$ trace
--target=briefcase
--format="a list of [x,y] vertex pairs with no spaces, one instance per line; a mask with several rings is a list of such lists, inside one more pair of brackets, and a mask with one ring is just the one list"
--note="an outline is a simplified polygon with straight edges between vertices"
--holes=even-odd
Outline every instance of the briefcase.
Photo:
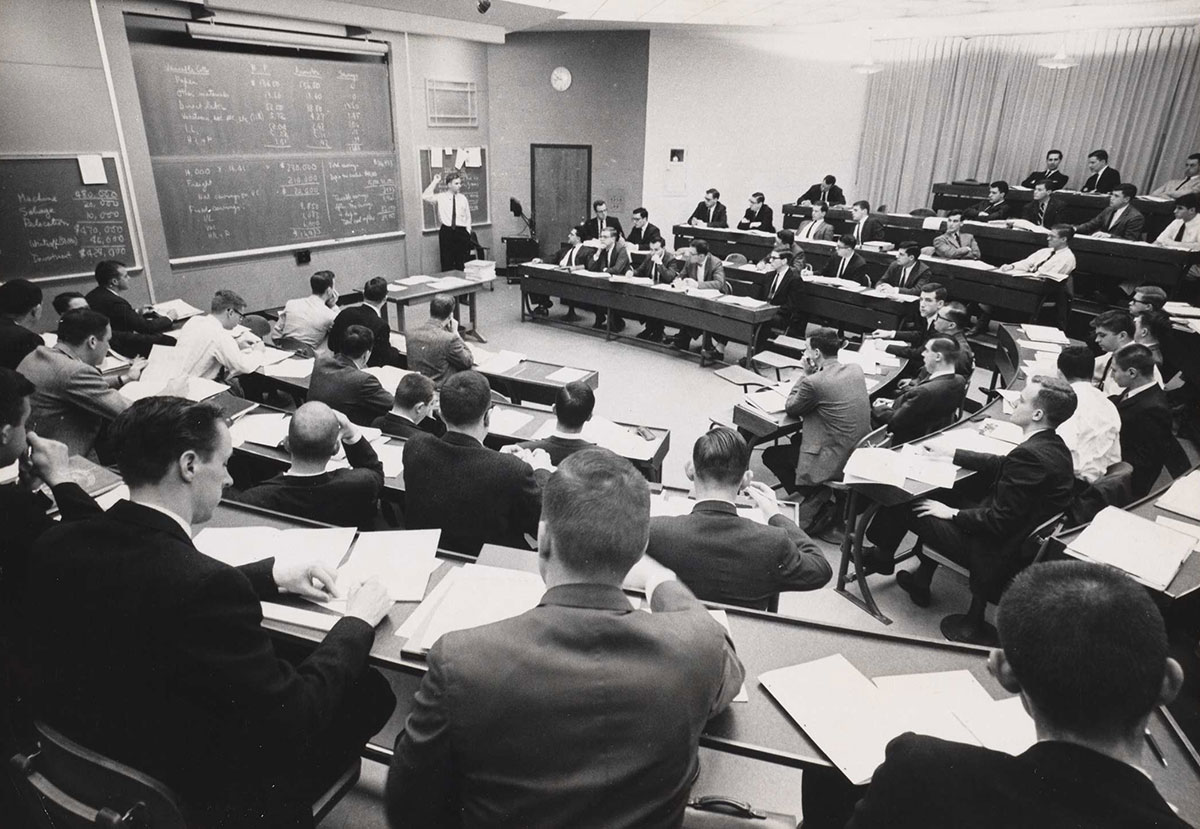
[[682,825],[683,829],[797,829],[797,820],[795,816],[756,809],[749,804],[726,797],[715,795],[689,799]]

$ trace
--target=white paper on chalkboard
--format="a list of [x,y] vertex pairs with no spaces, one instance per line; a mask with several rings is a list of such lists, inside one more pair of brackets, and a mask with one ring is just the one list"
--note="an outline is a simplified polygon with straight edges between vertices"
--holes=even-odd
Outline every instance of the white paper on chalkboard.
[[104,167],[102,155],[90,154],[77,156],[82,181],[83,185],[107,184],[108,180]]

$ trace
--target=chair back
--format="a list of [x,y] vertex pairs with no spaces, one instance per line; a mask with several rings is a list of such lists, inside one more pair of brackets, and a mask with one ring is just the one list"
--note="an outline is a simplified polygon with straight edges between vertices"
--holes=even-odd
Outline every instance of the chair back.
[[257,314],[246,314],[242,320],[242,324],[248,328],[252,333],[260,339],[265,340],[271,332],[272,325],[269,319]]
[[748,263],[748,260],[746,256],[740,253],[735,252],[727,255],[724,260],[724,264],[735,265],[744,265]]
[[1067,525],[1071,527],[1080,526],[1091,522],[1099,512],[1107,506],[1125,507],[1134,500],[1132,481],[1133,468],[1129,463],[1122,461],[1109,466],[1104,475],[1078,493],[1067,510]]
[[39,750],[30,756],[15,754],[10,760],[18,784],[27,798],[43,807],[39,814],[48,829],[84,829],[88,827],[136,827],[140,829],[187,829],[175,796],[167,787],[148,776],[75,743],[42,722],[34,724],[39,738]]

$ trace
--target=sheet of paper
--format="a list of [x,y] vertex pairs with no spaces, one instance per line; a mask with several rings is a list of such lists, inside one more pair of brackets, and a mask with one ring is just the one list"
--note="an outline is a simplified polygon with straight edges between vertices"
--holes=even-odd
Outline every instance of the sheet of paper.
[[950,710],[956,710],[960,708],[986,706],[993,702],[992,697],[969,671],[961,670],[876,677],[872,682],[883,692],[900,697],[929,700]]
[[496,406],[491,409],[489,431],[493,434],[515,436],[520,429],[533,421],[533,415],[514,409]]
[[404,334],[394,332],[389,333],[389,341],[391,345],[399,351],[406,353],[406,338]]
[[110,352],[98,368],[102,374],[108,374],[124,370],[130,366],[130,362],[124,358]]
[[1200,522],[1200,471],[1193,471],[1175,481],[1167,491],[1158,500],[1156,504],[1159,508],[1173,512]]
[[236,421],[229,429],[235,446],[250,443],[275,448],[279,447],[287,435],[291,416],[284,413],[270,412],[248,415]]
[[119,501],[124,499],[128,499],[130,494],[129,488],[124,484],[122,484],[94,498],[95,502],[100,506],[100,508],[106,511]]
[[996,389],[1003,401],[1002,406],[1004,414],[1009,415],[1013,413],[1020,400],[1021,392],[1012,390],[1000,389]]
[[372,445],[384,468],[384,473],[387,478],[403,479],[403,453],[404,445],[399,443],[382,443]]
[[195,535],[193,543],[200,552],[234,567],[240,566],[272,557],[274,547],[279,541],[279,531],[274,528],[261,526],[223,528],[215,527],[205,528]]
[[925,443],[941,447],[951,452],[960,449],[996,455],[1006,455],[1014,448],[1012,444],[982,435],[970,428],[959,428],[946,431],[928,439]]
[[879,483],[902,488],[907,477],[905,458],[899,453],[889,449],[875,448],[860,448],[853,451],[844,467],[844,475],[849,479]]
[[1063,332],[1055,327],[1031,324],[1023,324],[1022,328],[1027,338],[1039,342],[1055,343],[1061,345],[1065,345],[1069,344],[1069,339]]
[[773,338],[772,342],[780,346],[797,350],[803,351],[807,349],[807,340],[795,338],[784,335],[780,335]]
[[447,276],[435,280],[429,283],[430,287],[440,290],[448,290],[475,284],[463,278],[452,276]]
[[307,628],[328,631],[343,617],[338,614],[305,609],[271,602],[261,602],[263,619],[292,624]]
[[1022,428],[1014,423],[993,418],[987,418],[978,425],[978,431],[982,435],[1006,442],[1017,446],[1025,440],[1024,432]]
[[[455,567],[448,571],[421,602],[413,613],[398,626],[394,635],[406,639],[411,639],[416,632],[423,629],[461,574],[463,568]],[[414,650],[406,642],[405,650]]]
[[856,364],[860,366],[865,374],[879,374],[879,365],[870,353],[865,354],[861,352],[844,349],[840,349],[838,355],[838,361],[844,364]]
[[688,295],[700,298],[715,300],[722,296],[721,291],[717,289],[710,289],[690,288],[685,291]]
[[973,707],[965,706],[955,709],[954,714],[983,747],[1017,756],[1027,750],[1037,742],[1036,728],[1032,719],[1025,710],[1019,695],[1002,700],[993,701]]
[[787,400],[786,395],[772,388],[749,393],[744,397],[744,401],[751,406],[769,415],[780,415],[785,412]]
[[941,488],[952,488],[957,478],[958,467],[947,460],[931,457],[922,452],[919,446],[907,444],[900,451],[904,459],[904,470],[907,478]]
[[311,376],[315,362],[315,358],[293,358],[270,365],[266,365],[261,369],[265,375],[281,379],[303,379]]
[[204,314],[202,310],[192,305],[181,299],[174,299],[154,304],[153,307],[157,313],[165,316],[170,312],[174,312],[176,320],[181,320]]
[[535,574],[474,564],[461,567],[459,576],[437,607],[415,647],[426,651],[445,633],[472,628],[514,617],[536,607],[545,591],[545,586],[540,577]]
[[1159,515],[1155,517],[1155,522],[1158,524],[1195,539],[1193,546],[1193,552],[1200,551],[1200,525],[1193,524],[1164,516]]
[[1119,568],[1138,581],[1155,589],[1164,590],[1175,577],[1195,544],[1194,536],[1184,534],[1116,507],[1109,506],[1102,510],[1085,529],[1068,544],[1068,549],[1080,557]]
[[82,185],[103,185],[108,183],[107,175],[103,163],[103,156],[94,154],[77,155],[78,163]]
[[[732,632],[730,628],[727,612],[722,610],[709,609],[710,615],[722,626],[732,639]],[[739,703],[745,703],[749,702],[748,692],[743,682],[738,693],[732,700],[732,702]]]
[[424,598],[430,574],[439,566],[436,553],[441,531],[434,529],[360,533],[348,559],[339,569],[337,576],[339,584],[344,589],[374,577],[386,587],[392,601],[419,602]]
[[922,229],[940,231],[943,226],[944,220],[942,217],[934,216],[928,216],[923,218],[922,225]]
[[564,384],[581,380],[587,376],[589,372],[581,369],[568,367],[564,366],[546,375],[545,379],[552,382]]
[[658,446],[658,440],[646,441],[636,431],[599,416],[595,416],[583,426],[582,437],[623,457],[635,460],[650,460]]
[[503,350],[494,353],[488,352],[485,360],[480,358],[479,349],[473,349],[477,361],[476,370],[487,373],[501,374],[514,368],[526,360],[527,356],[523,353],[507,350]]
[[260,353],[262,366],[272,365],[294,357],[293,352],[264,345],[263,349]]
[[435,282],[435,278],[425,275],[414,275],[406,278],[395,280],[393,284],[402,285],[407,287],[411,287],[427,283]]
[[480,147],[469,147],[464,148],[465,156],[465,166],[469,168],[479,168],[482,164],[482,151]]
[[366,373],[370,374],[376,378],[380,383],[382,387],[390,393],[394,393],[401,379],[412,372],[395,366],[386,365],[384,366],[370,366],[365,369]]

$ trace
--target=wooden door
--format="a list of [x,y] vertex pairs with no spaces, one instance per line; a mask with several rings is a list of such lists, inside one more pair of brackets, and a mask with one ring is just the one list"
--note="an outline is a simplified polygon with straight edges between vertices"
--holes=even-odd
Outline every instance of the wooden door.
[[570,228],[584,222],[591,214],[591,145],[531,144],[531,211],[536,223],[542,257],[553,257],[565,242]]

